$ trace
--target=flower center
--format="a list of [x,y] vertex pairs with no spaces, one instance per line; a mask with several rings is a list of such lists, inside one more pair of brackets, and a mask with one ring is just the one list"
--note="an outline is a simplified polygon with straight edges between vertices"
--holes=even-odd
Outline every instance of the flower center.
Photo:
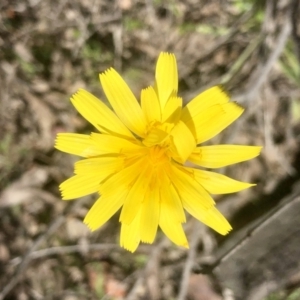
[[161,165],[165,164],[165,163],[169,162],[169,158],[166,152],[167,149],[163,147],[156,145],[154,146],[149,148],[149,154],[150,162],[154,168],[161,167]]

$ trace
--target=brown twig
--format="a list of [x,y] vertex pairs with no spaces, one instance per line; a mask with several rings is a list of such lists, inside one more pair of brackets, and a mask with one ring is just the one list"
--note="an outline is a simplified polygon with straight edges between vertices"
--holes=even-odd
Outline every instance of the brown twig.
[[300,201],[300,189],[298,188],[295,192],[276,207],[270,211],[259,221],[249,230],[246,233],[240,240],[227,251],[213,262],[212,264],[195,266],[193,270],[196,273],[207,274],[211,274],[216,267],[223,263],[227,260],[233,255],[243,246],[255,235],[266,226],[275,219],[285,210],[289,209],[295,202]]
[[300,12],[300,1],[298,0],[292,0],[291,5],[292,14],[291,18],[292,26],[292,37],[294,41],[295,45],[295,51],[299,62],[300,64],[300,31],[298,34],[298,26],[300,29],[300,20],[299,16]]
[[0,293],[0,300],[3,300],[10,293],[20,280],[23,274],[31,261],[31,253],[35,251],[44,241],[62,225],[65,219],[65,216],[61,215],[61,216],[57,217],[51,224],[46,232],[37,239],[32,246],[27,252],[23,258],[22,261],[16,271],[14,276],[12,276],[11,280],[5,285]]
[[259,65],[253,73],[255,75],[255,79],[253,83],[249,87],[244,95],[239,100],[240,103],[249,102],[256,97],[271,71],[275,63],[279,58],[284,49],[291,31],[291,25],[289,21],[289,17],[290,15],[289,10],[286,15],[286,19],[283,25],[280,33],[277,40],[276,45],[274,48],[265,64]]
[[3,300],[13,289],[18,283],[21,279],[23,275],[30,263],[32,259],[32,253],[34,253],[38,247],[62,225],[65,220],[67,214],[72,211],[80,205],[82,205],[82,201],[77,201],[71,205],[66,207],[64,212],[60,215],[54,220],[52,222],[48,228],[46,232],[45,232],[39,237],[35,241],[31,247],[24,256],[15,273],[6,285],[2,289],[0,293],[0,300]]
[[190,248],[188,254],[183,272],[182,279],[181,281],[179,294],[177,299],[180,300],[185,300],[187,295],[190,275],[192,271],[194,264],[196,256],[197,251],[197,247],[201,238],[201,229],[203,229],[203,225],[197,221],[193,219],[194,226],[191,239]]
[[215,43],[208,49],[203,53],[196,63],[197,64],[208,59],[209,57],[223,46],[229,42],[235,35],[235,34],[239,32],[240,28],[241,25],[246,23],[253,15],[255,10],[251,9],[253,10],[248,11],[241,15],[231,27],[232,28],[227,34],[223,36]]
[[[29,255],[30,260],[33,260],[42,258],[54,255],[61,255],[74,253],[83,252],[88,252],[96,250],[111,250],[117,248],[121,248],[116,244],[111,244],[98,243],[94,244],[90,244],[84,245],[76,244],[78,245],[62,246],[52,247],[35,251],[31,252]],[[10,261],[10,264],[14,265],[18,265],[22,262],[22,258],[20,257],[16,257]]]
[[[158,276],[155,278],[152,277],[153,274],[158,274],[157,270],[158,268],[158,264],[161,253],[161,252],[169,242],[167,238],[163,238],[163,239],[153,250],[151,254],[148,259],[148,262],[144,269],[140,274],[138,279],[135,283],[129,294],[127,296],[125,300],[136,300],[140,291],[141,286],[143,286],[146,284],[148,288],[155,287],[158,289],[159,284],[158,280]],[[150,299],[159,299],[157,294],[158,290],[156,291],[148,291],[152,293],[149,295]],[[145,277],[150,276],[151,276],[150,281]]]

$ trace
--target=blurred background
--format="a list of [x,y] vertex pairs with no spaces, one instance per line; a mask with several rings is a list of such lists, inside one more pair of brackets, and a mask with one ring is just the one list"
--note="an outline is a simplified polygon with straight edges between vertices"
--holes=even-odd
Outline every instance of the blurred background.
[[[300,299],[300,83],[300,0],[166,0],[47,0],[0,0],[0,299],[17,300],[40,299],[59,299],[68,300],[87,299],[204,300],[263,299],[267,300]],[[73,164],[78,158],[53,150],[54,138],[58,132],[88,133],[94,130],[76,111],[69,101],[70,96],[79,88],[85,88],[106,102],[98,78],[99,73],[112,66],[117,69],[138,97],[141,89],[153,84],[156,59],[161,51],[174,52],[177,58],[179,73],[179,93],[186,103],[202,90],[217,84],[223,84],[235,100],[247,109],[241,118],[214,139],[212,143],[233,143],[265,146],[260,157],[219,171],[241,181],[256,182],[257,186],[237,194],[214,197],[220,209],[230,221],[234,229],[227,237],[220,237],[195,220],[189,219],[185,227],[190,244],[190,251],[176,247],[159,232],[154,245],[141,245],[134,255],[119,247],[119,231],[118,216],[114,217],[98,231],[91,233],[82,222],[96,195],[69,202],[61,201],[58,185],[73,174]]]

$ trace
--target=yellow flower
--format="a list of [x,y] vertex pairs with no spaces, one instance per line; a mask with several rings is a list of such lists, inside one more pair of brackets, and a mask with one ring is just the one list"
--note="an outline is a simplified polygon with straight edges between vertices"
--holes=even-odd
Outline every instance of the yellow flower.
[[61,184],[60,188],[63,200],[69,200],[97,192],[101,195],[86,215],[84,221],[91,230],[96,230],[106,222],[121,208],[120,220],[121,224],[120,245],[131,252],[135,251],[140,242],[154,243],[158,225],[174,244],[189,248],[182,225],[186,220],[184,209],[193,216],[222,235],[227,234],[232,228],[225,218],[215,207],[215,203],[210,194],[233,193],[247,188],[255,184],[237,181],[220,174],[183,165],[189,161],[201,167],[218,168],[253,158],[260,154],[261,147],[236,145],[197,146],[216,135],[238,118],[243,113],[243,108],[233,102],[229,102],[229,96],[218,86],[213,87],[198,95],[182,108],[182,98],[177,96],[178,84],[178,77],[176,60],[173,54],[161,53],[157,61],[155,77],[155,85],[142,90],[140,104],[125,82],[112,67],[100,75],[102,87],[113,110],[93,95],[82,89],[72,96],[71,101],[80,114],[100,132],[88,135],[69,133],[59,133],[56,140],[56,149],[86,158],[75,163],[75,175]]

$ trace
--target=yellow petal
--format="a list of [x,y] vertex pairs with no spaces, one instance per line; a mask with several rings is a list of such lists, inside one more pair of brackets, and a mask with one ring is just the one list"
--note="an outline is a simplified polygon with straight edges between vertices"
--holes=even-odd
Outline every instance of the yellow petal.
[[144,164],[139,164],[139,170],[136,170],[136,175],[138,175],[137,179],[135,180],[130,188],[129,192],[123,206],[122,211],[120,217],[120,221],[125,224],[130,224],[133,220],[138,212],[139,212],[145,197],[146,192],[150,181],[152,176],[150,173],[150,167]]
[[136,162],[118,172],[110,177],[101,185],[100,190],[99,190],[102,195],[106,197],[110,197],[117,193],[121,193],[122,189],[123,190],[129,191],[130,190],[133,183],[136,179],[139,174],[140,174],[141,166],[141,162]]
[[208,209],[212,207],[215,203],[211,196],[208,193],[194,178],[192,173],[186,168],[182,168],[174,164],[171,168],[172,170],[169,175],[171,180],[180,196],[181,200],[185,199],[189,201],[192,205],[202,207],[202,209]]
[[209,227],[210,227],[220,234],[222,235],[226,235],[232,228],[231,226],[226,219],[215,207],[211,207],[210,209],[203,209],[199,204],[194,201],[190,201],[190,199],[182,199],[182,200],[184,207],[187,211],[189,213],[194,217]]
[[172,157],[177,160],[181,163],[184,163],[191,154],[194,149],[195,149],[196,145],[195,139],[188,127],[181,121],[179,121],[176,125],[171,132],[171,136],[172,144],[170,150],[172,153]]
[[81,89],[71,97],[71,101],[79,113],[96,128],[103,133],[111,133],[122,136],[125,136],[129,138],[135,139],[131,132],[129,131],[115,114],[99,99],[90,93],[82,89]]
[[196,140],[198,141],[198,136],[201,135],[201,131],[206,131],[208,126],[211,126],[211,120],[212,120],[216,117],[221,118],[225,113],[221,104],[216,104],[212,106],[211,106],[197,114],[193,114],[193,113],[190,114],[190,118],[186,120],[182,118],[181,119],[186,125],[193,134]]
[[140,151],[142,151],[144,147],[126,139],[110,135],[104,134],[91,133],[91,137],[92,141],[96,144],[99,150],[99,155],[102,154],[110,154],[114,153],[117,154],[126,153],[126,154],[135,152]]
[[243,113],[244,109],[234,102],[230,102],[225,104],[217,104],[208,108],[197,115],[191,118],[186,124],[195,136],[198,144],[206,141],[212,138],[223,130],[227,127],[233,122]]
[[147,243],[151,244],[154,240],[156,235],[159,219],[160,211],[160,198],[158,184],[147,191],[144,200],[142,204],[141,212],[140,227],[140,233],[141,241]]
[[121,193],[117,194],[111,197],[106,198],[101,196],[93,205],[87,214],[84,220],[84,222],[89,228],[89,229],[93,231],[99,228],[111,218],[120,208],[123,204],[124,200],[126,196],[126,191],[122,190]]
[[98,177],[102,181],[107,177],[116,172],[122,170],[122,169],[124,165],[124,159],[120,157],[109,157],[103,156],[105,157],[90,158],[79,161],[75,163],[75,169],[74,173],[76,174],[83,175],[94,175]]
[[144,137],[146,129],[146,120],[144,116],[143,112],[137,100],[132,92],[128,86],[119,74],[112,68],[110,68],[105,72],[100,75],[100,80],[104,91],[109,101],[115,112],[123,123],[133,132],[139,136]]
[[151,86],[147,88],[142,90],[141,95],[141,106],[144,113],[146,119],[148,123],[157,121],[161,121],[161,111],[159,101],[156,93],[154,89]]
[[179,246],[181,246],[188,249],[189,245],[182,227],[182,224],[172,219],[172,215],[171,215],[164,209],[162,209],[160,222],[159,225],[162,230],[169,239],[175,244]]
[[224,109],[224,114],[221,116],[215,116],[211,121],[204,125],[205,130],[200,131],[197,135],[197,143],[201,143],[206,141],[212,138],[218,134],[227,127],[239,117],[243,113],[244,109],[236,103],[232,102],[229,102],[229,103],[222,105],[223,111]]
[[76,175],[68,179],[62,183],[59,187],[62,195],[62,199],[65,200],[70,200],[76,198],[77,198],[91,194],[97,192],[99,189],[101,178],[93,174],[91,175]]
[[[181,246],[187,248],[190,246],[189,245],[184,232],[180,221],[177,217],[181,215],[182,208],[182,204],[180,202],[180,209],[178,206],[177,200],[174,199],[167,190],[167,187],[162,186],[162,197],[160,205],[159,225],[162,230],[169,239],[176,245]],[[178,200],[178,194],[177,197]],[[182,219],[182,217],[179,218]]]
[[233,164],[251,159],[259,155],[262,148],[263,147],[255,146],[231,145],[214,145],[210,146],[206,146],[198,147],[194,151],[189,158],[190,161],[200,166],[208,168],[218,168]]
[[162,117],[162,122],[175,123],[179,120],[181,116],[182,106],[182,98],[174,96],[171,96],[167,102],[163,110]]
[[184,108],[182,112],[182,116],[181,118],[185,123],[189,122],[190,119],[193,118],[199,114],[201,114],[207,109],[212,106],[217,105],[225,104],[225,103],[229,102],[229,97],[220,86],[215,86],[213,87],[208,89],[201,93],[190,101]]
[[170,180],[164,172],[162,172],[160,180],[161,180],[161,185],[160,189],[161,197],[161,204],[164,203],[164,209],[168,211],[172,216],[171,218],[172,220],[176,220],[177,223],[185,223],[186,219],[181,200],[176,190]]
[[161,108],[162,112],[170,96],[176,94],[178,89],[178,75],[176,59],[174,54],[165,53],[161,53],[159,56],[156,67],[156,71],[155,75],[156,81],[156,87]]
[[56,139],[55,144],[55,148],[61,151],[83,157],[89,157],[96,156],[100,154],[99,151],[94,142],[89,135],[78,134],[72,133],[58,133]]
[[239,181],[237,181],[226,176],[218,173],[208,171],[193,169],[194,171],[195,180],[199,182],[210,194],[223,194],[237,192],[243,190],[252,186],[255,186],[255,184],[248,183]]
[[121,227],[120,246],[131,252],[134,252],[137,248],[140,242],[140,217],[141,213],[139,212],[134,219],[129,225],[124,223],[122,223]]

